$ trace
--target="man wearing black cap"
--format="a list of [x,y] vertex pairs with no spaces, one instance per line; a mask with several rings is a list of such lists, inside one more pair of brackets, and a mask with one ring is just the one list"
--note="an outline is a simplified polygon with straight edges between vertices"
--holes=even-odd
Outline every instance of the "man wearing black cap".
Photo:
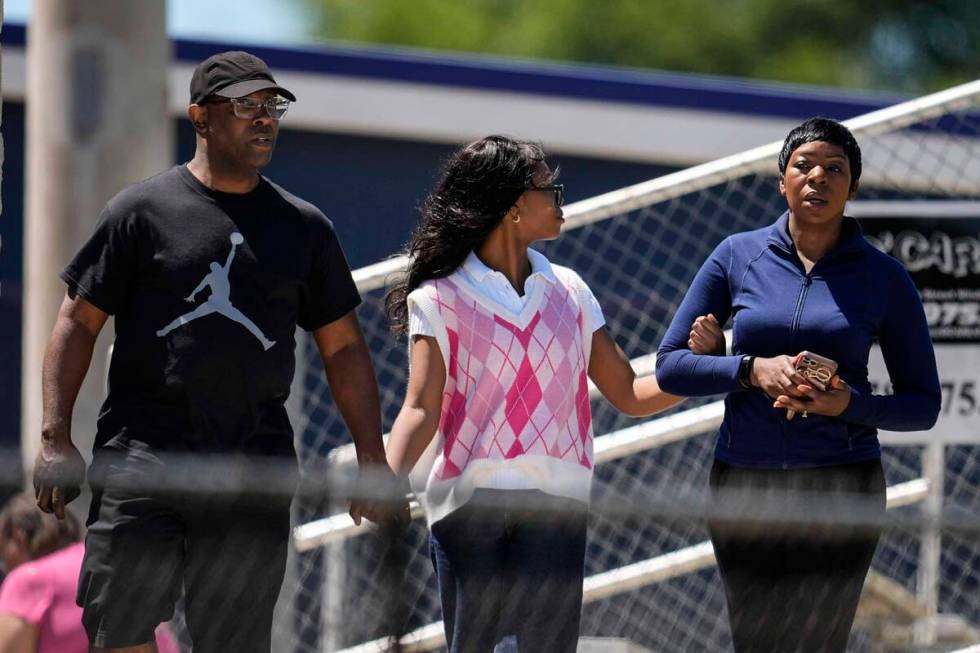
[[[196,653],[269,651],[272,613],[284,572],[289,523],[289,486],[262,487],[262,471],[276,468],[268,462],[295,457],[293,435],[284,407],[294,370],[294,332],[297,325],[313,333],[337,404],[353,436],[360,463],[390,474],[384,462],[378,393],[370,358],[354,310],[360,299],[332,225],[319,210],[259,175],[271,159],[280,121],[295,95],[277,84],[265,63],[246,52],[226,52],[207,59],[194,70],[188,114],[197,134],[193,160],[126,189],[107,203],[94,234],[61,274],[68,287],[44,360],[42,445],[34,478],[40,509],[62,516],[84,478],[85,465],[69,434],[72,406],[89,364],[95,339],[110,315],[115,315],[116,338],[109,374],[109,391],[99,418],[90,477],[94,493],[78,597],[93,650],[154,651],[153,628],[171,617],[176,599],[184,589],[187,621]],[[355,499],[350,515],[379,521],[391,514],[384,505]],[[198,490],[219,479],[229,490],[219,498]],[[220,467],[203,472],[192,466],[203,461]]]

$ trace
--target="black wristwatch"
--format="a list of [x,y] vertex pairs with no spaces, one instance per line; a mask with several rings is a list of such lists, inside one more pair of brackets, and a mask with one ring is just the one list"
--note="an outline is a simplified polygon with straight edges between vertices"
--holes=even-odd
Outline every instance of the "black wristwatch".
[[746,355],[741,358],[738,370],[738,381],[743,388],[750,389],[753,387],[751,383],[751,375],[755,357],[750,355]]

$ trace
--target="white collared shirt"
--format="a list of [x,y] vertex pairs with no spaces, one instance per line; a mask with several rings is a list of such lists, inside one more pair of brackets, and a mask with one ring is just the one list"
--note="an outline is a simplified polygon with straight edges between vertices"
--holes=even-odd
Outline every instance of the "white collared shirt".
[[[489,267],[479,259],[475,252],[470,252],[458,270],[472,288],[476,289],[490,301],[507,308],[515,314],[520,314],[529,297],[533,296],[536,285],[542,283],[557,284],[557,279],[549,261],[544,255],[530,247],[527,252],[532,271],[525,282],[523,297],[519,295],[504,274]],[[410,303],[409,320],[409,335],[435,336],[435,332],[427,317],[414,303]],[[589,293],[590,300],[583,309],[588,311],[593,330],[597,330],[605,325],[601,307],[593,295]]]

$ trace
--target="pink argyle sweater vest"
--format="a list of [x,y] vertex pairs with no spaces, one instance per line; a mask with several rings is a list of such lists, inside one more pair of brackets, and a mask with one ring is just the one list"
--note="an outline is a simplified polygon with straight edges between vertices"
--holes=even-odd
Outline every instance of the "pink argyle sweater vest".
[[588,503],[593,467],[593,439],[587,375],[592,329],[583,306],[588,288],[573,270],[552,266],[559,283],[539,283],[518,315],[482,296],[458,274],[422,284],[408,299],[425,313],[436,334],[447,372],[438,432],[409,478],[431,525],[465,503],[476,488],[534,489]]

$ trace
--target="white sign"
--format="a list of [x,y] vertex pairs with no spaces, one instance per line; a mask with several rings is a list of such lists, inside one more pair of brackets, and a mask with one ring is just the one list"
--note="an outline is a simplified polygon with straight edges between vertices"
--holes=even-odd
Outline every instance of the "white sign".
[[[920,292],[934,345],[942,392],[941,410],[936,426],[928,432],[902,433],[881,431],[880,438],[884,444],[909,444],[941,441],[947,443],[980,444],[980,202],[938,201],[908,201],[854,202],[848,205],[848,214],[858,217],[869,240],[881,250],[894,256],[906,266]],[[880,350],[874,346],[869,361],[869,379],[874,393],[890,394],[892,390]]]
[[[970,345],[936,344],[934,348],[937,360],[942,391],[942,401],[940,414],[935,428],[925,432],[898,432],[880,431],[879,437],[883,444],[908,444],[941,441],[947,443],[980,444],[980,347]],[[874,394],[891,394],[892,389],[880,349],[874,345],[869,358],[869,380]]]

